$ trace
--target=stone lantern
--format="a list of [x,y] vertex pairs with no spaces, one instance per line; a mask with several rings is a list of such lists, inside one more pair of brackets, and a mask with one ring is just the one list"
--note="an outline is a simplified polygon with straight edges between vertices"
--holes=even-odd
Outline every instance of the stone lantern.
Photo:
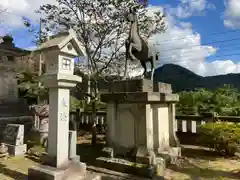
[[[69,30],[68,32],[63,32],[51,37],[49,40],[42,44],[35,52],[40,52],[46,64],[46,73],[41,76],[41,80],[44,86],[49,89],[49,126],[48,139],[47,158],[44,158],[47,166],[35,167],[29,169],[29,180],[41,177],[42,180],[47,176],[52,177],[49,179],[58,179],[67,176],[66,173],[70,171],[78,169],[78,176],[86,176],[86,165],[76,161],[69,160],[69,106],[70,96],[69,94],[70,88],[75,87],[77,83],[82,82],[82,78],[73,74],[74,72],[74,58],[78,56],[84,55],[84,49],[73,30]],[[53,169],[49,170],[49,166],[53,167]]]

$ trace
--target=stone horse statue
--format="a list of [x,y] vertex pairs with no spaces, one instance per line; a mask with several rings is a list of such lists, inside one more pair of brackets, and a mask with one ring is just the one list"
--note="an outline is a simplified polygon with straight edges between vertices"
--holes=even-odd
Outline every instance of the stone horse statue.
[[[150,79],[153,80],[154,73],[156,65],[156,61],[159,59],[158,55],[155,50],[155,47],[151,46],[151,48],[148,43],[140,36],[137,17],[136,10],[137,9],[131,8],[127,15],[127,19],[129,23],[130,21],[130,27],[129,36],[125,43],[126,53],[126,62],[128,58],[129,59],[133,61],[138,60],[141,64],[144,69],[144,78],[148,78],[147,67],[147,62],[151,62],[151,75]],[[126,74],[127,64],[126,66],[125,64],[125,76]]]

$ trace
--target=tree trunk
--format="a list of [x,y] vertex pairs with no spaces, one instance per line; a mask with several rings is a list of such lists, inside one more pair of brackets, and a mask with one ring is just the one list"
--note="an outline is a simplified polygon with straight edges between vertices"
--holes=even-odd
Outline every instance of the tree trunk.
[[96,115],[96,100],[93,100],[92,105],[92,119],[93,123],[92,128],[92,146],[95,146],[96,145],[97,137],[96,121],[97,116]]
[[93,88],[92,95],[93,93],[92,104],[92,119],[93,123],[92,128],[92,146],[95,146],[96,145],[97,137],[97,130],[96,126],[97,116],[97,109],[96,105],[98,98],[97,99],[98,91],[97,81],[94,78],[93,83]]

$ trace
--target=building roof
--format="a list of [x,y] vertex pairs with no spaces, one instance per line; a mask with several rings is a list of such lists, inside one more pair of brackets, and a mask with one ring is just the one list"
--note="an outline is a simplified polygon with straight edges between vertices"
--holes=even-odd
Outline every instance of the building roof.
[[21,56],[31,53],[31,51],[30,51],[16,47],[14,43],[13,42],[13,38],[9,36],[4,36],[0,37],[0,54],[9,55],[17,56]]
[[65,32],[61,32],[55,35],[50,37],[49,40],[48,40],[40,45],[35,51],[35,52],[44,51],[48,49],[52,49],[56,48],[57,49],[61,49],[70,41],[72,41],[74,45],[76,50],[79,54],[83,54],[86,55],[84,46],[78,41],[77,36],[73,30],[71,28],[70,30]]
[[42,50],[50,48],[58,47],[58,46],[68,35],[68,33],[66,32],[62,33],[60,33],[54,36],[51,36],[50,39],[40,45],[37,49],[38,50]]

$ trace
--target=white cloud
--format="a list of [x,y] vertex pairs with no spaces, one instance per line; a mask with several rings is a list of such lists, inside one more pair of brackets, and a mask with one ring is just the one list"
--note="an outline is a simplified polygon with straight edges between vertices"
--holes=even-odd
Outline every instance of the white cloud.
[[226,8],[224,14],[224,25],[229,28],[236,29],[236,28],[240,28],[240,1],[238,0],[225,0],[225,6]]
[[34,21],[39,20],[40,17],[39,14],[35,13],[35,11],[39,9],[40,5],[46,4],[47,3],[52,4],[56,2],[56,0],[10,0],[0,0],[0,9],[6,9],[6,11],[5,12],[1,14],[0,19],[1,20],[4,22],[4,26],[2,28],[7,28],[9,29],[23,27],[23,24],[22,17],[28,17],[32,19]]
[[[159,65],[169,63],[173,63],[181,65],[185,67],[198,74],[205,76],[210,75],[214,75],[230,73],[240,73],[240,63],[235,63],[230,60],[219,60],[211,62],[206,62],[205,59],[207,56],[212,55],[216,52],[215,48],[211,46],[201,46],[201,36],[199,33],[192,31],[192,24],[188,22],[182,22],[176,19],[176,16],[170,14],[166,19],[168,26],[168,31],[163,34],[159,34],[154,37],[152,41],[158,44],[157,47],[160,54],[160,58]],[[0,8],[7,8],[9,13],[4,15],[4,17],[1,16],[5,21],[4,25],[13,28],[18,28],[22,26],[22,22],[20,16],[25,16],[33,20],[37,20],[39,17],[34,11],[39,8],[39,5],[47,3],[54,3],[56,0],[43,0],[39,1],[31,0],[0,0]],[[199,12],[209,7],[204,0],[194,1],[186,0],[182,0],[182,4],[186,3],[191,4],[188,9],[193,15],[196,11]],[[228,15],[237,16],[240,11],[232,10],[233,11],[227,10]],[[158,8],[163,8],[161,7],[151,6],[153,7],[149,7],[150,13]],[[0,29],[0,35],[6,32],[6,29]],[[194,4],[198,2],[200,4]],[[234,1],[234,0],[229,0],[229,1]],[[233,5],[236,7],[238,5]]]
[[[167,32],[163,34],[159,34],[153,37],[153,43],[159,44],[156,46],[160,53],[160,58],[159,65],[167,64],[168,63],[172,63],[180,65],[200,75],[205,76],[217,75],[221,74],[234,73],[240,73],[240,63],[235,63],[230,60],[217,60],[212,62],[208,62],[204,59],[210,55],[214,55],[217,50],[214,46],[205,46],[201,45],[201,36],[199,33],[193,32],[191,23],[187,22],[182,22],[173,17],[174,16],[169,15],[166,19],[169,28]],[[155,7],[151,7],[153,11]]]
[[215,9],[215,5],[208,2],[206,1],[208,0],[180,0],[180,4],[176,7],[172,8],[169,9],[169,12],[173,15],[174,15],[179,18],[187,18],[191,16],[198,15],[204,13],[204,10],[209,9]]

